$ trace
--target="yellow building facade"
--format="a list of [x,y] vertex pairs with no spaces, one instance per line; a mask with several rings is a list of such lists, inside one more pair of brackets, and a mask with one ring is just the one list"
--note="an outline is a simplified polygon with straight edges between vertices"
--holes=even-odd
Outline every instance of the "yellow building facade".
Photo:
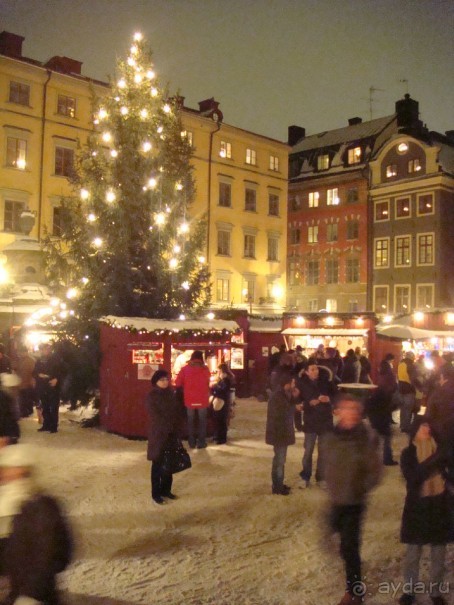
[[[210,268],[212,308],[244,307],[251,311],[271,314],[282,311],[285,303],[288,148],[286,144],[223,123],[218,103],[210,99],[201,103],[199,110],[182,108],[183,125],[192,144],[196,196],[191,209],[191,220],[196,221],[205,218],[207,222],[206,260]],[[71,194],[69,179],[77,147],[84,145],[92,128],[92,93],[101,97],[109,92],[108,84],[81,76],[80,62],[64,57],[54,57],[44,64],[22,56],[22,37],[2,31],[0,40],[0,252],[12,244],[22,231],[21,220],[24,210],[29,209],[36,219],[29,237],[41,240],[47,232],[59,236],[59,209],[61,196]],[[28,281],[42,281],[41,268],[9,267],[15,277],[22,280],[29,269]]]

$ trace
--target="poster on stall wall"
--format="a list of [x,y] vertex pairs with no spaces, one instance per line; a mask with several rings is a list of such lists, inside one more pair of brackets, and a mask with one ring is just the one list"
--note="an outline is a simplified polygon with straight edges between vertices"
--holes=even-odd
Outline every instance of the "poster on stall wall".
[[230,368],[233,369],[239,370],[240,369],[244,369],[244,350],[241,348],[232,348],[231,351],[231,355]]
[[155,372],[159,369],[159,365],[151,364],[142,364],[138,363],[137,366],[137,376],[138,380],[150,380]]

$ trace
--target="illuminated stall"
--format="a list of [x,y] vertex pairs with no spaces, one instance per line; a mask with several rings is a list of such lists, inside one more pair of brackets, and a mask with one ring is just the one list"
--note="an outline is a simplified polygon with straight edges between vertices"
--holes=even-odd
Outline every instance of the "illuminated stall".
[[[100,414],[101,424],[109,431],[129,437],[146,437],[148,420],[144,402],[145,398],[150,389],[150,380],[156,369],[165,369],[170,372],[174,378],[194,350],[202,350],[211,373],[212,381],[216,379],[218,365],[223,362],[228,363],[236,375],[245,370],[243,333],[236,322],[225,320],[201,320],[171,321],[141,318],[132,318],[108,316],[101,319],[100,344],[102,356],[100,374]],[[182,415],[182,431],[184,431],[184,416]]]

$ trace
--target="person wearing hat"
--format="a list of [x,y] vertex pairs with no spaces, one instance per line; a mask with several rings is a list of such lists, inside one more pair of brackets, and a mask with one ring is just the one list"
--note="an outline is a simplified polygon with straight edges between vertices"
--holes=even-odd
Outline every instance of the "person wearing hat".
[[157,370],[151,378],[152,388],[146,399],[146,404],[149,416],[148,427],[148,438],[147,459],[151,461],[151,496],[154,503],[161,505],[165,503],[164,498],[173,500],[177,497],[171,492],[173,476],[164,472],[162,468],[162,456],[165,448],[170,439],[178,433],[179,410],[175,394],[170,384],[170,377],[168,372],[164,370]]
[[67,567],[71,559],[73,548],[71,533],[60,506],[56,499],[40,490],[34,479],[35,454],[27,445],[19,444],[1,448],[0,453],[0,569],[9,578],[10,590],[6,603],[17,604],[21,602],[39,603],[43,605],[59,605],[59,600],[56,584],[56,576]]
[[433,435],[429,417],[417,415],[410,428],[410,442],[407,448],[403,450],[401,457],[401,469],[407,485],[407,492],[403,511],[401,529],[401,541],[407,545],[404,561],[404,575],[403,594],[399,600],[400,605],[411,605],[416,602],[416,595],[419,591],[419,565],[423,545],[431,545],[431,573],[430,582],[424,592],[429,592],[433,605],[446,605],[443,595],[450,586],[443,583],[445,567],[446,544],[454,540],[449,497],[446,487],[445,474],[448,460],[443,449],[439,447]]
[[[192,353],[190,360],[187,365],[182,368],[177,376],[175,383],[177,388],[182,388],[184,403],[187,411],[188,431],[188,439],[189,447],[206,448],[207,412],[209,406],[210,388],[210,371],[204,362],[203,351],[197,350]],[[198,432],[196,440],[195,425],[195,420],[196,414],[198,417]]]

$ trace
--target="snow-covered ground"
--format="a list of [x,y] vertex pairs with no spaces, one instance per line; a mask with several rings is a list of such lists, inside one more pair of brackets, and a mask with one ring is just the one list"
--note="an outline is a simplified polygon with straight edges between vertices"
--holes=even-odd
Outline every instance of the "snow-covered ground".
[[[299,490],[303,435],[297,433],[297,444],[289,448],[285,481],[293,487],[289,497],[271,496],[270,479],[272,448],[264,444],[266,405],[251,398],[238,401],[227,445],[209,445],[208,449],[192,451],[193,468],[174,477],[174,491],[180,498],[161,507],[151,504],[149,472],[145,441],[132,441],[94,429],[80,428],[63,409],[58,434],[37,433],[36,419],[22,420],[23,441],[36,445],[41,483],[63,501],[76,536],[77,548],[75,561],[60,578],[69,605],[336,605],[344,590],[343,568],[334,542],[325,530],[326,494],[319,487]],[[399,467],[386,467],[381,485],[372,495],[364,527],[362,553],[369,605],[395,603],[400,594],[401,562],[404,548],[399,542],[399,529],[404,493]],[[454,545],[449,545],[447,562],[447,579],[453,587],[447,601],[454,604]],[[406,444],[406,439],[396,430],[394,448],[396,455]],[[428,596],[418,596],[418,604],[430,604]],[[427,557],[423,566],[422,580],[427,578]]]

